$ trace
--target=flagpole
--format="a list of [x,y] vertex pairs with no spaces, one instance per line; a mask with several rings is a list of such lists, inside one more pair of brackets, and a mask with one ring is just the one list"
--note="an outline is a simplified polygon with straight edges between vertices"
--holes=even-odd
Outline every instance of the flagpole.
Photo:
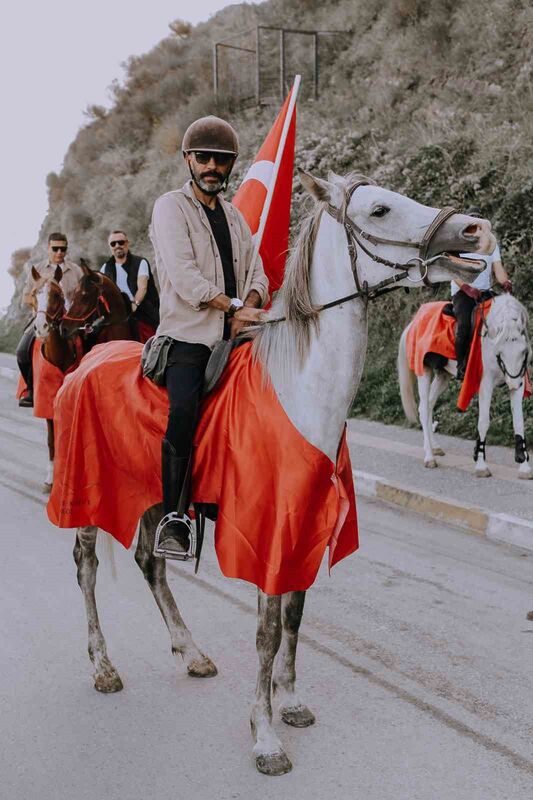
[[255,265],[259,252],[276,184],[278,174],[296,103],[301,81],[301,75],[297,74],[294,79],[287,111],[277,151],[269,187],[261,215],[258,230],[256,234],[256,241],[243,293],[243,299],[246,299],[250,286]]

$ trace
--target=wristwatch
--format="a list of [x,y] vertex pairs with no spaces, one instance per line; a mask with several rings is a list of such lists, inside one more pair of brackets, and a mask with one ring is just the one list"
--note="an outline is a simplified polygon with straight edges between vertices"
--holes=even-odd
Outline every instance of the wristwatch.
[[244,304],[242,300],[238,298],[232,298],[230,302],[230,306],[227,312],[227,316],[230,320],[234,316],[237,311],[243,308]]

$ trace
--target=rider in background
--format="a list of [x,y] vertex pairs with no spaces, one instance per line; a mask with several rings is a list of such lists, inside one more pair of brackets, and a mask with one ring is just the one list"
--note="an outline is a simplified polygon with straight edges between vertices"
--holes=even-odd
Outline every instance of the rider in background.
[[[456,319],[455,344],[457,363],[457,378],[463,381],[469,352],[472,329],[472,312],[478,302],[486,297],[494,281],[501,285],[505,292],[512,293],[512,284],[502,264],[499,247],[497,243],[491,255],[482,255],[482,259],[486,262],[486,267],[471,284],[451,282],[451,290],[453,306]],[[470,216],[481,218],[482,214],[480,207],[472,207],[465,212]],[[476,254],[472,253],[463,253],[460,257],[469,258],[475,258]]]
[[[181,148],[192,178],[182,188],[162,195],[154,204],[150,233],[156,256],[156,269],[160,287],[160,324],[156,335],[172,338],[165,375],[169,399],[168,426],[162,444],[162,476],[164,513],[177,512],[177,519],[165,525],[161,533],[160,548],[186,554],[190,544],[188,479],[193,440],[206,367],[213,347],[217,341],[234,337],[245,324],[261,320],[263,312],[259,309],[268,299],[268,283],[260,257],[253,261],[254,246],[250,230],[241,213],[219,195],[225,188],[238,153],[238,138],[230,124],[219,118],[210,116],[195,121],[185,133]],[[242,298],[246,276],[252,270],[249,293]]]
[[159,297],[156,285],[147,259],[130,253],[128,237],[122,229],[112,230],[109,235],[108,242],[112,255],[101,267],[101,271],[114,282],[128,299],[131,306],[131,318],[136,328],[133,332],[136,338],[143,343],[154,334],[159,322]]
[[[48,278],[53,277],[57,267],[61,266],[62,274],[60,282],[68,309],[79,282],[83,274],[81,267],[73,262],[65,260],[68,247],[67,237],[61,232],[52,232],[48,238],[48,258],[34,265],[41,277]],[[19,400],[19,406],[32,407],[33,403],[32,353],[35,336],[32,317],[31,323],[27,326],[17,347],[16,355],[19,368],[28,388]],[[22,307],[28,307],[35,313],[33,299],[31,293],[33,282],[30,269],[24,286],[21,303]]]

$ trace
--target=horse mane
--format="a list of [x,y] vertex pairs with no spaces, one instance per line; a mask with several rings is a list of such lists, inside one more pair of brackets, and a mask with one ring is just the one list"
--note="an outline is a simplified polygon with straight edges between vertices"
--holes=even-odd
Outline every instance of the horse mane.
[[498,343],[515,339],[521,334],[525,334],[526,340],[529,344],[529,337],[528,328],[529,316],[526,308],[513,296],[509,294],[504,294],[495,298],[490,311],[490,319],[487,317],[487,323],[493,339]]
[[[327,205],[325,201],[317,200],[308,214],[302,220],[298,228],[294,245],[289,251],[283,284],[277,293],[271,307],[269,317],[273,320],[283,317],[283,322],[266,324],[252,331],[253,343],[253,358],[261,361],[266,373],[271,379],[275,375],[282,382],[286,381],[300,369],[309,351],[312,332],[319,329],[319,311],[312,305],[310,283],[310,269],[317,235],[322,215]],[[344,177],[330,174],[330,180],[342,189],[345,197],[355,183],[367,178],[358,173],[353,172]]]

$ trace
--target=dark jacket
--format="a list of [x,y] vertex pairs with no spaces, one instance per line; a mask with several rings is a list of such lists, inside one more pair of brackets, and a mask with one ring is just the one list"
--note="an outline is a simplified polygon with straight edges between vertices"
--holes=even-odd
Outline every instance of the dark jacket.
[[[148,262],[149,272],[148,285],[146,294],[133,316],[137,319],[144,321],[157,328],[159,321],[159,296],[148,260],[144,259]],[[138,288],[137,279],[140,265],[143,257],[137,256],[129,252],[126,261],[122,266],[125,270],[127,274],[127,279],[128,287],[134,297]],[[113,255],[105,264],[104,274],[116,283],[116,262]]]

